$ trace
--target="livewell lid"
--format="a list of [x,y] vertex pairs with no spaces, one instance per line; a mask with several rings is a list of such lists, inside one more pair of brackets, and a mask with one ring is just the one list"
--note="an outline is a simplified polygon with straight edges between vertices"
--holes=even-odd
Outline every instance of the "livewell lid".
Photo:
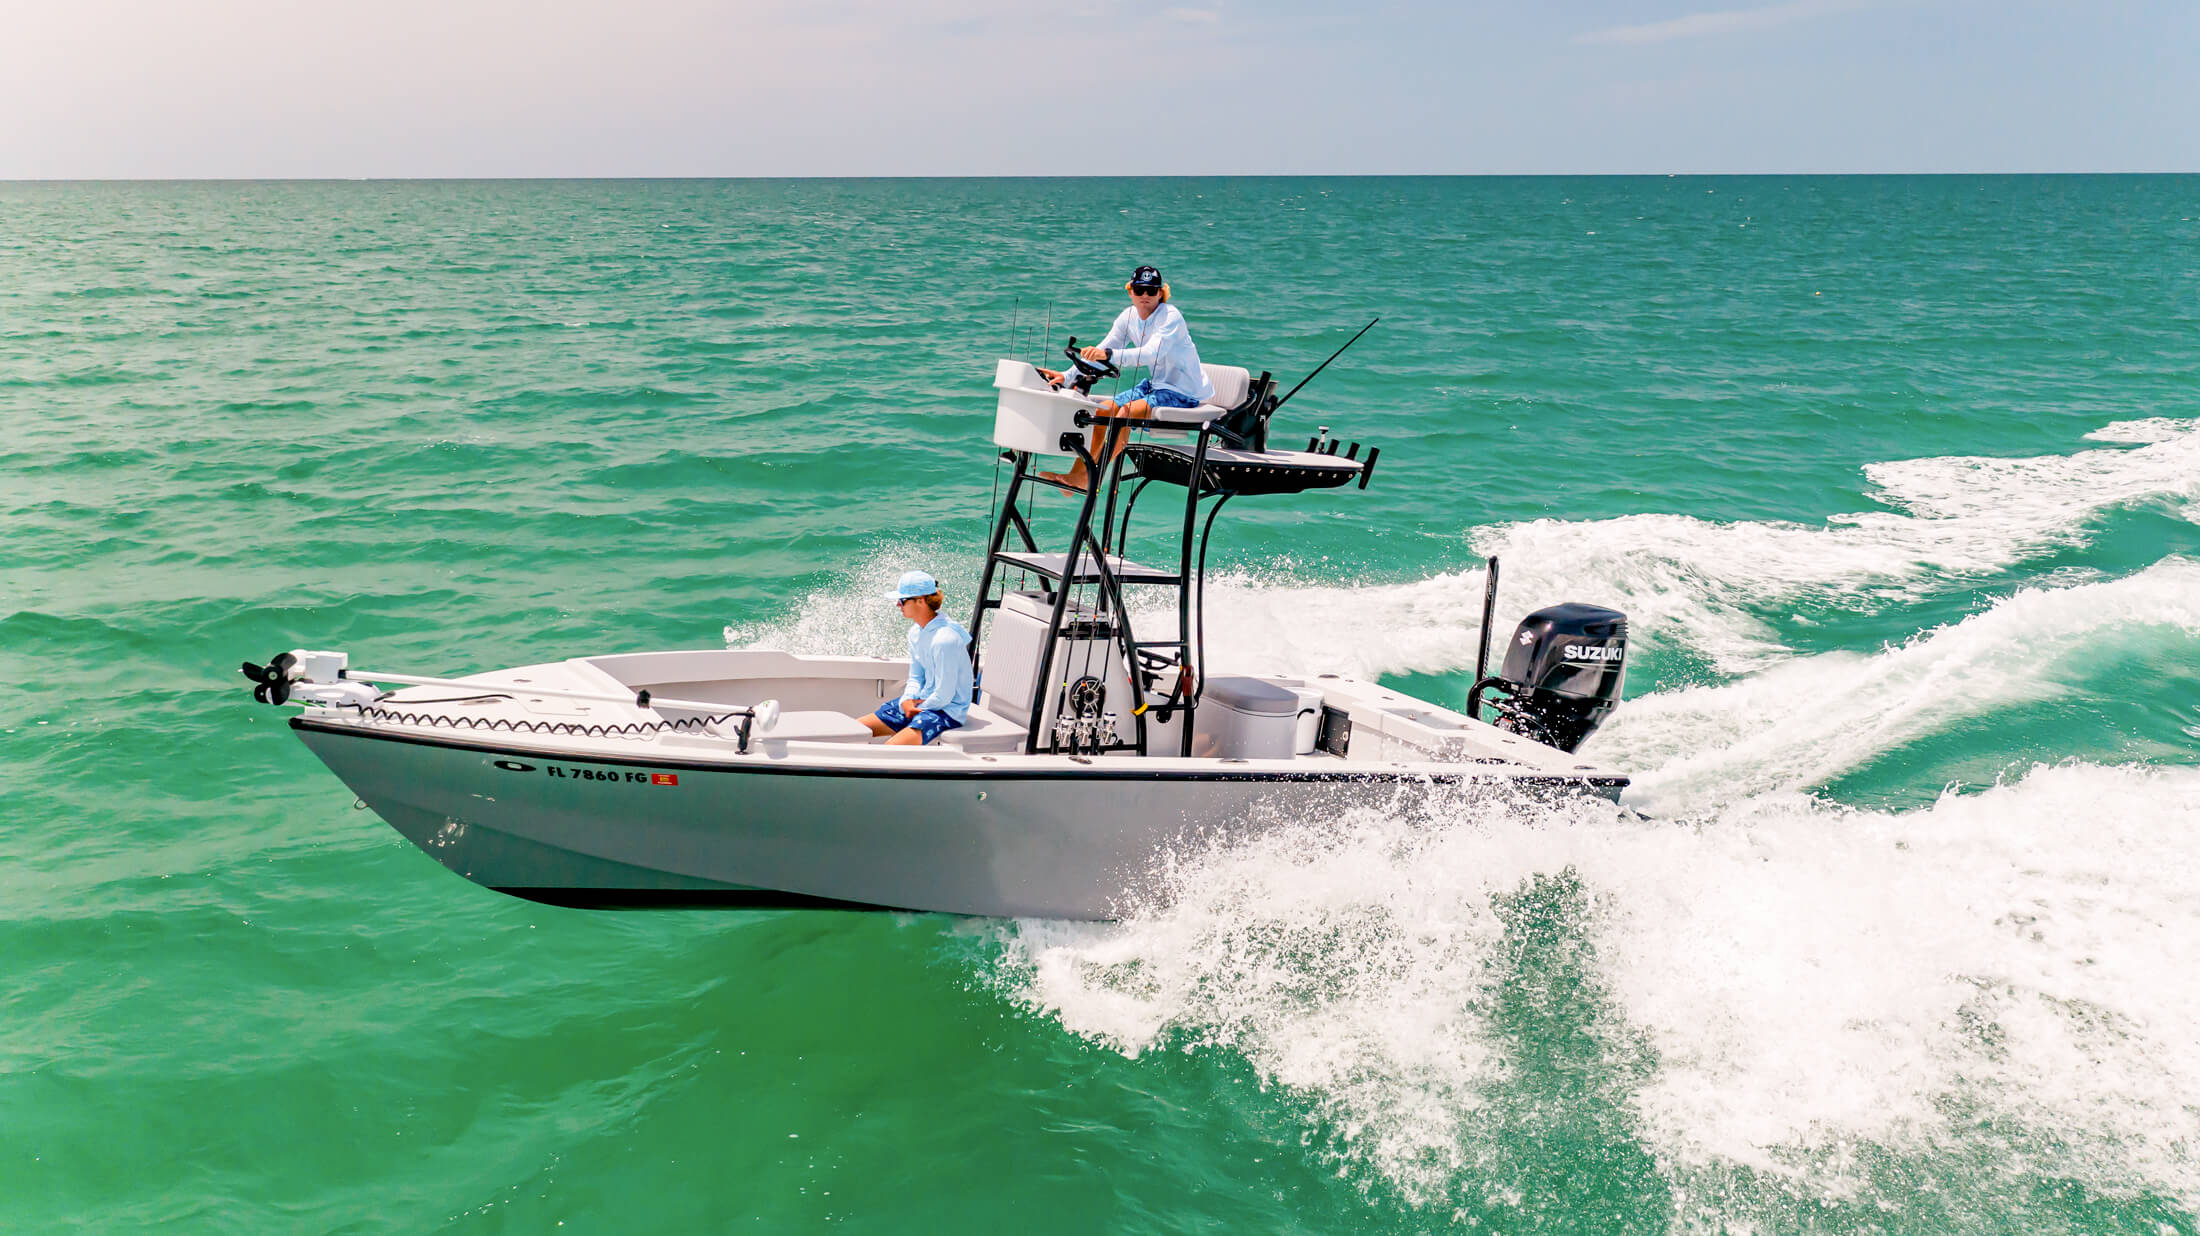
[[1214,702],[1242,714],[1272,717],[1295,717],[1299,710],[1299,697],[1296,692],[1257,678],[1245,677],[1217,677],[1208,679],[1201,702]]

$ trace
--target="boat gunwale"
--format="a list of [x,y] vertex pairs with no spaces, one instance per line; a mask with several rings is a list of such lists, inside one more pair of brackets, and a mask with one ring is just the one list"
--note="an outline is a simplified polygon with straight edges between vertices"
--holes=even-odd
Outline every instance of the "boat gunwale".
[[[1414,784],[1465,784],[1478,781],[1540,789],[1585,787],[1600,790],[1622,790],[1632,785],[1626,774],[1568,775],[1536,771],[1500,773],[1497,765],[1425,765],[1343,771],[1287,770],[1108,768],[1097,763],[1090,768],[928,767],[900,764],[868,767],[856,764],[831,767],[789,764],[752,756],[720,761],[673,758],[649,758],[603,753],[549,753],[530,747],[462,741],[455,736],[402,732],[353,723],[329,723],[301,714],[288,719],[291,730],[532,759],[699,772],[760,773],[774,775],[951,780],[1126,780],[1212,782],[1348,783],[1386,780]],[[1459,771],[1421,771],[1432,767]]]

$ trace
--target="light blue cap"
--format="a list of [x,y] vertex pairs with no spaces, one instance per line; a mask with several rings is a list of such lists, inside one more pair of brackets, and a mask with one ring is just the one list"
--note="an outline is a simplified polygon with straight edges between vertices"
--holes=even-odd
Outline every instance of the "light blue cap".
[[912,570],[905,573],[901,576],[894,598],[897,602],[920,597],[927,597],[941,590],[935,578],[925,572]]

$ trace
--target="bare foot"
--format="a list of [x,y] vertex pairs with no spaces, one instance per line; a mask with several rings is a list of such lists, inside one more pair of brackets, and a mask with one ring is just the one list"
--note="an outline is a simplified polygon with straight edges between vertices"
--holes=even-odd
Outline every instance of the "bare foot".
[[1038,474],[1040,478],[1079,492],[1086,490],[1086,478],[1079,472],[1074,470],[1068,474],[1049,472],[1042,472]]

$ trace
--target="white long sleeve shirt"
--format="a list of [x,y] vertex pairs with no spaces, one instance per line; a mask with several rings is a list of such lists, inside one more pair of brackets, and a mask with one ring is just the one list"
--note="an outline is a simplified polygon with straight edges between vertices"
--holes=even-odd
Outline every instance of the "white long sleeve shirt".
[[1214,388],[1205,374],[1182,315],[1173,305],[1164,302],[1147,318],[1141,321],[1134,306],[1124,308],[1099,346],[1109,349],[1111,362],[1122,368],[1146,367],[1153,383],[1205,403],[1214,396]]
[[969,652],[970,636],[966,629],[942,615],[936,615],[923,628],[912,624],[907,637],[911,669],[899,699],[920,699],[920,710],[940,710],[959,723],[965,723],[973,694],[973,668]]

